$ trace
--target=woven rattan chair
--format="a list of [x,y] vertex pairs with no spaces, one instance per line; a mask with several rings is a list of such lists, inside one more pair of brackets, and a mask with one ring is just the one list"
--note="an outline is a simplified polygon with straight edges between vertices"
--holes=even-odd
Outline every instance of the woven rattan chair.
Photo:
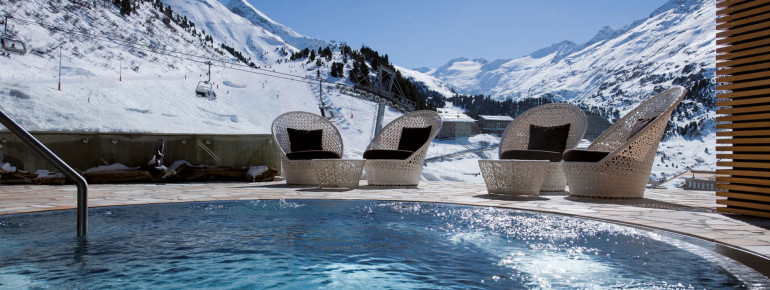
[[[277,117],[272,124],[272,135],[275,142],[280,150],[282,167],[287,184],[302,184],[300,185],[318,184],[314,170],[310,159],[319,159],[340,158],[343,152],[343,143],[342,138],[337,128],[330,122],[326,119],[318,115],[306,112],[293,111],[285,113]],[[323,156],[313,155],[309,157],[302,157],[301,161],[289,157],[301,152],[292,152],[289,131],[290,129],[299,130],[322,130],[321,141],[321,153],[325,153]]]
[[[587,120],[583,111],[577,107],[573,105],[563,103],[542,105],[528,110],[515,118],[513,122],[507,127],[502,136],[498,152],[498,158],[503,159],[503,153],[513,150],[527,150],[530,140],[530,135],[531,125],[543,127],[549,127],[560,126],[570,124],[566,140],[565,149],[572,149],[576,147],[583,137],[587,126]],[[549,163],[547,174],[540,189],[543,191],[564,191],[566,187],[567,183],[560,157],[558,161],[554,161]],[[494,183],[497,182],[496,177],[491,174],[487,180]],[[480,166],[491,166],[490,162],[480,162]],[[557,152],[559,158],[562,152]],[[506,178],[502,174],[499,178]]]
[[[391,122],[376,135],[367,148],[364,156],[367,160],[365,164],[365,174],[369,185],[396,186],[414,186],[418,185],[423,167],[424,160],[428,149],[432,141],[438,133],[442,124],[440,115],[433,111],[421,110],[404,115]],[[399,149],[404,128],[426,128],[430,125],[430,131],[427,135],[427,141],[422,144],[414,151],[405,155],[405,159],[384,159],[367,157],[367,152],[376,151],[389,151]]]
[[685,89],[681,87],[674,87],[659,94],[643,102],[633,110],[620,119],[595,140],[586,150],[567,150],[564,155],[564,167],[569,186],[570,195],[585,197],[618,198],[642,198],[649,179],[656,152],[671,114],[685,96]]

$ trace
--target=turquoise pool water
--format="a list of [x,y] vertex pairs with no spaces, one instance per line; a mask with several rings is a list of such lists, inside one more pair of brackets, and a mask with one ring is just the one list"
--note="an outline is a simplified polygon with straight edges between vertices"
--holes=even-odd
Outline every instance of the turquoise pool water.
[[734,261],[713,253],[706,247],[666,234],[601,222],[555,215],[491,208],[403,202],[296,200],[291,202],[273,200],[166,204],[99,208],[90,209],[90,230],[87,243],[74,238],[75,216],[73,210],[0,216],[0,288],[36,287],[45,288],[275,288],[523,288],[740,288],[744,286],[767,286],[767,278]]

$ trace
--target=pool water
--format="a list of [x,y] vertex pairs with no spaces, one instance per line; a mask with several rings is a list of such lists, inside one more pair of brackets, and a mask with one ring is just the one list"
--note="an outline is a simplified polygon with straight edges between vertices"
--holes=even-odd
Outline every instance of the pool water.
[[467,288],[734,288],[768,285],[767,278],[736,262],[713,253],[704,247],[667,234],[602,222],[555,215],[492,208],[405,202],[306,200],[287,201],[272,200],[165,204],[96,208],[90,210],[88,241],[82,242],[75,238],[74,210],[0,216],[0,288],[232,288]]

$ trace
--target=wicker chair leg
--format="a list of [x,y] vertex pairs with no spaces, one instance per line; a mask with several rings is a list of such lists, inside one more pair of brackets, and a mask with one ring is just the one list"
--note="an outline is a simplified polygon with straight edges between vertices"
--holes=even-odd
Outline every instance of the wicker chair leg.
[[418,186],[420,179],[422,170],[422,166],[417,166],[398,160],[367,160],[364,167],[368,185],[379,186]]
[[[646,185],[649,178],[648,174],[614,172],[603,170],[599,166],[585,165],[590,163],[578,162],[564,163],[564,168],[569,186],[569,191],[571,196],[586,197],[609,198],[642,198],[646,189]],[[586,172],[591,172],[591,174],[586,174]]]
[[529,195],[538,196],[543,183],[546,177],[546,172],[550,162],[544,161],[514,160],[479,160],[479,166],[489,194],[518,195]]
[[310,160],[282,160],[282,166],[287,186],[288,185],[318,185],[318,182]]
[[567,180],[564,171],[563,166],[563,162],[551,162],[548,167],[548,171],[540,191],[552,192],[565,191],[567,184]]

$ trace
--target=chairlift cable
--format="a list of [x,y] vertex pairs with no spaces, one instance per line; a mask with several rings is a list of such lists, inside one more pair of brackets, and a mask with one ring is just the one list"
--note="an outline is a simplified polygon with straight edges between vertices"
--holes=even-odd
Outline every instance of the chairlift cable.
[[[237,71],[251,73],[276,78],[311,84],[315,84],[315,81],[308,80],[305,76],[294,75],[288,73],[278,72],[258,67],[254,67],[237,62],[233,62],[208,56],[202,56],[170,49],[158,47],[150,45],[141,45],[125,40],[116,39],[110,35],[105,36],[73,30],[34,21],[14,17],[14,19],[22,23],[34,25],[52,30],[81,35],[99,41],[112,43],[113,44],[126,46],[130,48],[140,50],[173,58],[181,59],[203,64],[206,64],[210,61],[216,61],[222,63],[223,69],[230,65],[229,68]],[[331,85],[331,83],[326,82],[327,89],[339,85],[351,88],[351,86],[344,84],[339,84]],[[236,67],[248,68],[249,70],[237,68]],[[323,83],[325,81],[319,80]]]
[[[110,42],[114,44],[129,46],[129,47],[167,56],[180,58],[205,64],[206,61],[215,61],[220,62],[224,65],[238,66],[252,69],[265,71],[270,73],[277,74],[300,79],[304,79],[306,77],[280,72],[276,72],[266,69],[257,67],[257,68],[239,63],[214,58],[206,56],[202,56],[164,48],[159,48],[149,45],[145,46],[132,43],[128,41],[115,39],[108,36],[97,35],[63,28],[57,26],[53,26],[33,21],[15,18],[27,24],[31,24],[54,30],[72,33],[94,38],[102,38],[102,41]],[[168,53],[183,55],[190,57],[203,59],[204,61],[176,56]],[[157,51],[154,49],[161,49],[162,51]]]

